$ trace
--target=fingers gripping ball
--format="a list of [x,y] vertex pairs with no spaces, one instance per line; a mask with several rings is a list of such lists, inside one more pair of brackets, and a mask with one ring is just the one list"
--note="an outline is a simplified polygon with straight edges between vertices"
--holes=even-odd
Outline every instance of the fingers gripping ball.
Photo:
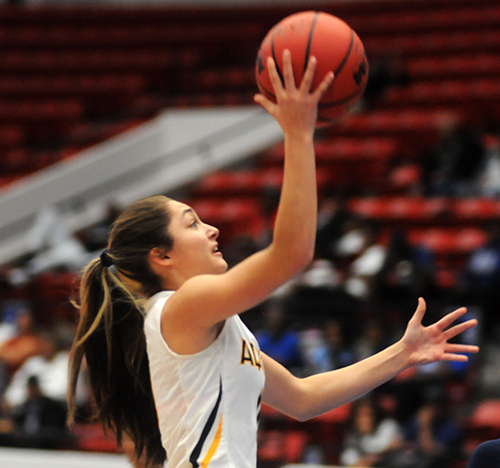
[[330,14],[322,12],[306,11],[288,16],[273,27],[264,38],[258,53],[256,63],[256,79],[260,92],[269,99],[276,101],[267,68],[267,60],[270,55],[275,60],[280,77],[283,82],[283,49],[290,49],[294,75],[297,86],[301,81],[311,55],[316,57],[317,64],[312,89],[316,88],[330,70],[335,73],[335,79],[323,96],[319,104],[317,125],[326,125],[338,119],[351,109],[361,96],[366,86],[368,75],[368,63],[362,42],[353,29],[342,20]]

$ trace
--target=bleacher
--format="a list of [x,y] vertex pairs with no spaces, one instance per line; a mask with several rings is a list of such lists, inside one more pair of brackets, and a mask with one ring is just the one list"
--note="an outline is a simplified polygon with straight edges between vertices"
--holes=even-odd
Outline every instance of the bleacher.
[[[231,8],[117,7],[0,7],[0,190],[8,190],[12,183],[64,159],[81,157],[78,152],[148,121],[166,108],[250,105],[255,92],[254,61],[260,42],[271,27],[287,15],[302,9],[297,5]],[[355,29],[365,45],[369,61],[390,51],[403,60],[409,72],[410,83],[384,92],[372,108],[358,110],[334,126],[318,132],[317,161],[320,197],[333,189],[348,196],[348,211],[382,225],[381,238],[386,241],[391,231],[399,226],[408,229],[410,242],[426,245],[436,255],[440,287],[451,288],[468,255],[486,241],[485,224],[500,217],[500,201],[486,197],[463,199],[417,195],[392,179],[394,167],[403,160],[417,168],[423,156],[438,140],[443,121],[457,115],[481,126],[500,121],[500,6],[496,0],[365,0],[356,2],[332,2],[313,6],[343,18]],[[185,189],[185,200],[193,206],[203,220],[222,229],[221,244],[229,244],[241,234],[259,235],[266,223],[260,206],[263,189],[281,185],[283,149],[280,144],[259,154],[241,168],[228,168],[211,173]],[[299,463],[301,450],[309,439],[332,443],[329,462],[337,462],[340,439],[346,428],[346,407],[301,427],[285,423],[267,407],[262,415],[276,425],[276,439],[269,438],[258,454],[266,463]],[[67,299],[75,278],[74,272],[46,272],[26,286],[4,292],[2,298],[32,298],[44,302],[55,318],[69,319],[73,312]],[[104,438],[98,428],[78,426],[76,449],[116,452],[116,443]],[[471,442],[498,435],[498,422],[476,414],[466,421]],[[408,174],[412,183],[419,177],[418,172]],[[481,406],[481,414],[492,414]]]

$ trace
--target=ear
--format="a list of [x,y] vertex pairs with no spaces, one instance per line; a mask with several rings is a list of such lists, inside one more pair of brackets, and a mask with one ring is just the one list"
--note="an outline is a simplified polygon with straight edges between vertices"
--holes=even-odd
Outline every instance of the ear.
[[170,258],[166,253],[164,249],[158,247],[154,247],[149,253],[149,259],[152,265],[165,266],[167,266],[170,262]]

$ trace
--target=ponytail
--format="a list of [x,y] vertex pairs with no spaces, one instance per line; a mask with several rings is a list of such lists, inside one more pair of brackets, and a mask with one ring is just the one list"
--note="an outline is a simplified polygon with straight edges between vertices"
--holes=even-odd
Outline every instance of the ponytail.
[[[115,432],[119,446],[125,434],[134,442],[136,461],[141,461],[148,468],[163,465],[166,459],[166,452],[162,445],[158,419],[151,384],[144,330],[143,300],[161,290],[161,280],[151,271],[146,257],[153,247],[160,246],[168,250],[172,247],[173,242],[168,233],[169,216],[165,197],[151,197],[131,205],[114,224],[110,237],[109,250],[106,254],[115,266],[117,272],[112,272],[102,257],[91,262],[84,271],[81,279],[79,304],[80,318],[70,356],[70,371],[68,393],[68,423],[73,425],[76,411],[75,398],[78,377],[84,358],[87,366],[89,380],[95,402],[94,415],[105,429]],[[138,236],[138,225],[146,233]]]

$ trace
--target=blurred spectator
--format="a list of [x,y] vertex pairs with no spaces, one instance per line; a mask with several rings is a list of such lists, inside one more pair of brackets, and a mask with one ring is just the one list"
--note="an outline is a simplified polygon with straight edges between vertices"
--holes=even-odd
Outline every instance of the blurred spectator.
[[[53,331],[41,333],[41,346],[39,354],[28,359],[13,376],[9,384],[5,393],[4,400],[5,405],[14,409],[25,403],[28,397],[27,388],[27,383],[31,377],[36,376],[38,380],[39,386],[44,395],[64,405],[66,404],[66,399],[68,380],[69,353],[65,346],[64,341]],[[80,378],[79,385],[79,390],[77,393],[77,405],[83,405],[87,400],[87,389],[84,382]]]
[[473,252],[465,265],[464,270],[460,279],[462,287],[468,290],[471,302],[476,303],[480,306],[483,315],[482,320],[482,328],[489,337],[498,337],[500,320],[497,311],[500,300],[500,289],[498,285],[500,284],[500,222],[494,222],[487,227],[487,239],[485,244]]
[[107,207],[104,217],[97,223],[80,232],[78,237],[81,239],[86,249],[90,252],[103,250],[107,246],[110,229],[113,223],[122,211],[121,207],[114,203],[110,203]]
[[258,245],[255,239],[250,235],[246,234],[242,234],[233,239],[228,245],[224,247],[224,257],[229,266],[230,267],[234,266],[242,261],[249,256],[255,253],[259,250]]
[[427,195],[468,196],[477,195],[480,191],[480,175],[486,161],[486,154],[484,142],[484,136],[482,132],[474,128],[457,117],[453,116],[443,121],[440,140],[431,151],[425,163],[423,181]]
[[405,440],[413,445],[417,468],[448,468],[458,461],[463,459],[463,450],[464,432],[457,417],[452,414],[452,408],[444,390],[439,387],[434,387],[423,404],[414,417],[405,427]]
[[22,306],[22,301],[10,300],[2,303],[1,308],[1,313],[2,319],[0,323],[0,346],[5,342],[14,336],[16,332],[16,313],[19,307]]
[[24,363],[27,359],[40,353],[42,345],[39,335],[35,330],[35,325],[32,311],[29,304],[23,303],[16,312],[16,316],[15,320],[16,328],[15,334],[10,338],[0,345],[0,360],[5,367],[7,376],[10,378]]
[[304,337],[303,343],[304,355],[307,362],[308,375],[334,370],[345,367],[355,362],[355,357],[353,352],[346,344],[345,334],[341,323],[335,319],[331,319],[326,322],[323,330],[306,331],[300,336]]
[[290,324],[282,301],[278,300],[270,300],[267,304],[267,309],[265,313],[265,323],[264,327],[261,331],[256,333],[257,340],[262,351],[277,361],[289,370],[296,374],[301,372],[303,362],[299,344],[299,337],[297,332],[290,329]]
[[[16,332],[16,315],[18,308],[23,305],[19,301],[5,301],[2,305],[2,320],[0,323],[0,347],[15,336]],[[0,397],[2,396],[8,383],[10,377],[8,368],[6,363],[0,360]]]
[[66,419],[67,411],[65,405],[50,398],[43,394],[40,388],[37,376],[32,376],[28,379],[26,387],[27,397],[25,403],[21,405],[12,413],[10,431],[6,431],[7,427],[4,420],[2,437],[0,439],[0,443],[20,447],[43,449],[54,449],[59,447],[63,441],[67,440],[68,434],[66,426]]
[[80,270],[93,258],[78,239],[69,232],[61,215],[54,207],[46,207],[39,212],[32,227],[25,238],[26,250],[30,252],[32,256],[25,264],[11,270],[9,276],[10,283],[14,285],[21,285],[26,283],[35,275],[53,268],[66,268],[72,270]]
[[401,449],[402,441],[399,424],[392,418],[385,414],[380,406],[369,396],[354,402],[351,409],[351,418],[348,431],[340,458],[343,466],[353,466],[399,468],[405,467],[403,460],[404,454]]
[[272,240],[273,236],[274,223],[280,198],[281,191],[280,187],[273,184],[269,184],[263,188],[260,202],[263,225],[260,234],[256,240],[258,250],[268,247]]
[[491,197],[497,197],[500,193],[500,132],[499,135],[486,135],[485,140],[485,149],[486,151],[484,167],[481,176],[481,191],[484,196]]
[[404,86],[410,84],[410,76],[402,58],[393,50],[379,56],[370,59],[369,72],[367,84],[363,97],[365,105],[370,109],[376,106],[377,102],[383,95],[386,90],[395,87]]
[[[386,253],[386,249],[378,240],[378,233],[374,226],[365,224],[360,231],[358,230],[352,240],[359,242],[359,253],[349,266],[345,283],[345,291],[352,296],[362,300],[367,300],[371,298],[374,290],[374,282],[383,265]],[[355,233],[352,231],[339,241],[339,244],[346,244],[346,237]],[[353,246],[356,243],[351,241]]]
[[362,332],[355,341],[353,347],[354,354],[357,361],[362,360],[381,351],[391,344],[387,335],[387,328],[383,328],[381,321],[374,318],[367,321],[363,325]]
[[335,244],[333,252],[336,260],[346,258],[351,260],[354,259],[362,253],[367,246],[371,239],[371,231],[368,222],[364,219],[354,216],[350,216],[344,224],[341,235]]
[[331,261],[326,259],[315,259],[309,266],[297,279],[298,286],[310,288],[316,288],[333,289],[338,288],[341,284],[341,276]]
[[423,295],[428,301],[434,294],[434,278],[435,264],[431,251],[419,245],[413,245],[409,242],[406,232],[401,229],[395,229],[391,234],[383,264],[376,280],[379,299],[387,303],[395,303],[396,308],[399,304]]
[[320,258],[331,260],[335,260],[335,246],[342,234],[345,223],[349,220],[350,215],[346,207],[346,200],[341,196],[334,196],[328,195],[319,203],[316,239],[316,256]]
[[475,448],[471,456],[467,465],[467,468],[500,468],[500,439],[485,441]]

